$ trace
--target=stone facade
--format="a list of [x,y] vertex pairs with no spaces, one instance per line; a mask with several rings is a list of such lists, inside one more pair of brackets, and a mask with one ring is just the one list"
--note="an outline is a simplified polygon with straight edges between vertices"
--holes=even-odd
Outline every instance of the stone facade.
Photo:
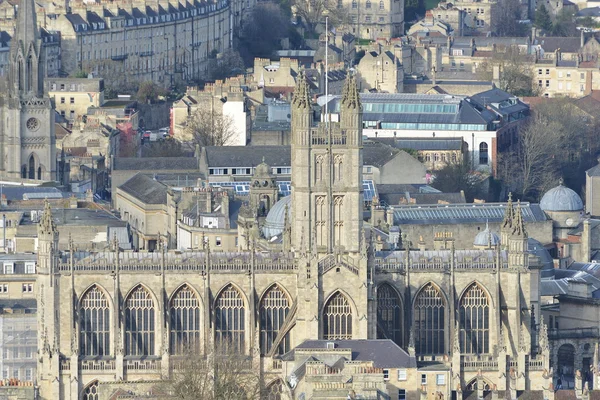
[[[292,105],[292,188],[290,218],[285,217],[281,251],[272,250],[268,242],[256,236],[252,217],[257,201],[243,207],[239,219],[250,222],[249,231],[241,232],[250,251],[215,253],[213,243],[205,241],[199,250],[170,251],[161,239],[156,252],[121,252],[115,242],[111,251],[86,254],[58,251],[58,233],[48,205],[38,227],[37,291],[39,356],[37,381],[42,399],[90,399],[93,393],[106,400],[120,389],[146,392],[168,374],[184,347],[177,337],[183,330],[202,349],[228,336],[237,350],[247,355],[265,383],[279,382],[282,398],[298,398],[317,391],[359,390],[397,396],[400,389],[432,399],[476,389],[509,392],[514,399],[518,390],[541,391],[550,386],[547,376],[549,354],[546,346],[536,350],[531,343],[537,336],[534,316],[539,314],[539,265],[527,252],[527,235],[519,206],[509,205],[501,231],[502,247],[475,250],[442,249],[435,251],[418,251],[406,237],[400,250],[375,250],[372,231],[363,227],[362,146],[362,108],[354,76],[344,86],[340,122],[332,123],[331,131],[312,126],[312,108],[307,81],[301,74]],[[412,366],[403,379],[386,380],[367,361],[356,363],[346,371],[355,382],[348,387],[320,363],[304,363],[308,375],[296,375],[279,357],[308,340],[341,340],[389,338],[422,363]],[[90,328],[86,321],[92,308],[104,316],[97,329]],[[198,319],[197,325],[184,325],[176,316],[183,312]],[[178,304],[182,298],[195,299],[182,309]],[[281,312],[284,319],[271,320],[272,311]],[[476,307],[483,307],[483,314],[473,314]],[[235,327],[223,322],[234,317]],[[279,321],[267,326],[264,321]]]
[[47,181],[56,179],[56,159],[54,113],[51,103],[44,90],[44,55],[42,41],[37,25],[33,1],[25,1],[20,8],[15,36],[11,42],[9,75],[3,82],[3,105],[0,109],[2,124],[0,124],[0,175],[5,178],[16,179],[43,180]]
[[49,97],[54,101],[54,109],[63,117],[73,122],[87,114],[89,107],[100,107],[104,102],[104,81],[100,78],[55,78],[51,79],[46,79],[46,85]]

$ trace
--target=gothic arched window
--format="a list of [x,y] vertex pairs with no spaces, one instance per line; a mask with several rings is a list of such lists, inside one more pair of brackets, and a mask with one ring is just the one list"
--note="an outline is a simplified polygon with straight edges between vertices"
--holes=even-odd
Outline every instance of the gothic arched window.
[[265,394],[264,400],[281,400],[282,396],[282,381],[279,379],[270,384],[266,389]]
[[216,343],[222,346],[226,349],[230,348],[235,351],[243,353],[245,348],[245,308],[244,301],[240,292],[232,285],[228,285],[219,295],[215,303],[215,337]]
[[33,156],[34,155],[31,155],[28,162],[28,179],[35,179],[35,160]]
[[189,286],[185,285],[178,289],[171,299],[169,312],[170,318],[170,348],[171,354],[181,355],[191,351],[198,352],[200,348],[200,334],[201,330],[200,321],[200,301],[192,289]]
[[381,339],[390,339],[400,346],[402,346],[402,312],[400,299],[396,291],[388,284],[382,284],[377,290],[377,336]]
[[98,400],[98,381],[94,381],[88,385],[83,391],[82,398],[82,400]]
[[414,325],[416,352],[419,354],[443,354],[445,345],[444,339],[445,319],[445,302],[440,292],[432,283],[428,283],[417,295],[414,306]]
[[[259,312],[260,318],[260,347],[262,355],[269,353],[272,347],[274,341],[283,325],[286,318],[289,312],[290,304],[288,297],[280,287],[275,284],[265,293],[260,303],[260,308]],[[287,336],[280,342],[277,354],[283,354],[289,351],[289,341]]]
[[338,292],[332,296],[326,304],[323,311],[323,338],[326,340],[341,340],[352,339],[352,311],[348,300],[342,293]]
[[125,355],[136,356],[155,355],[155,312],[153,299],[148,291],[141,285],[135,288],[129,295],[125,301],[124,313],[125,315]]
[[105,294],[95,284],[81,298],[79,310],[80,346],[81,355],[86,356],[104,356],[110,354],[110,328],[111,324],[110,317],[110,309],[108,300]]
[[489,302],[488,297],[484,290],[477,284],[473,283],[465,292],[460,302],[459,312],[460,312],[459,322],[460,326],[460,344],[462,353],[471,354],[484,354],[489,352]]
[[335,196],[334,199],[334,245],[343,245],[344,241],[344,221],[345,217],[344,212],[344,196]]

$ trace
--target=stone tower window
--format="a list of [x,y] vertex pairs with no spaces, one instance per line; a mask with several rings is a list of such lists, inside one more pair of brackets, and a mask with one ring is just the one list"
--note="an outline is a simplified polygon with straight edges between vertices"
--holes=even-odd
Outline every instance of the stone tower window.
[[170,317],[170,353],[179,355],[184,354],[190,351],[199,351],[200,347],[200,333],[201,329],[200,320],[200,306],[199,299],[189,286],[185,285],[179,288],[171,300],[169,313]]
[[352,339],[352,313],[350,305],[347,298],[342,293],[338,292],[332,296],[326,304],[323,311],[323,340],[345,340]]
[[[286,294],[278,285],[274,284],[264,295],[260,303],[260,344],[261,354],[264,355],[270,352],[273,342],[279,333],[289,312],[290,306],[290,302]],[[289,337],[287,336],[282,340],[276,353],[281,354],[287,353],[290,350],[289,345]]]
[[139,285],[130,293],[125,302],[125,355],[136,356],[155,355],[155,312],[153,299],[148,291],[143,286]]
[[82,400],[98,400],[98,381],[94,381],[88,385],[83,391]]
[[489,352],[489,302],[488,297],[484,290],[477,284],[473,283],[467,290],[460,301],[460,344],[462,353],[471,354],[484,354]]
[[317,241],[317,246],[322,246],[327,244],[327,234],[326,223],[327,219],[326,206],[325,196],[318,196],[315,198],[316,212],[315,227],[316,231]]
[[245,310],[244,301],[240,292],[232,285],[228,285],[219,295],[215,303],[215,337],[216,343],[220,344],[227,348],[231,347],[231,350],[243,353],[245,348]]
[[414,321],[416,352],[419,354],[443,354],[445,346],[444,327],[445,329],[445,302],[439,290],[432,283],[428,283],[418,294],[415,301],[414,310]]
[[334,199],[334,245],[343,245],[344,243],[344,214],[344,196],[336,196]]
[[384,283],[377,290],[377,327],[378,331],[377,336],[381,339],[390,339],[400,346],[402,346],[402,309],[399,296],[395,290],[388,284]]
[[80,302],[79,317],[80,339],[80,351],[82,356],[104,356],[110,354],[110,326],[111,324],[109,303],[103,291],[102,292],[95,284],[84,294]]

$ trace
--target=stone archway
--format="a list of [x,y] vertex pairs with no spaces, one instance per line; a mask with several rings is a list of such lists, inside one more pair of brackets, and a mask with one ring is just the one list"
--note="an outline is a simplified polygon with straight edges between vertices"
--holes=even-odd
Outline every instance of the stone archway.
[[561,345],[558,349],[557,354],[557,365],[558,369],[557,371],[558,377],[562,382],[563,389],[574,388],[575,362],[575,346],[569,343],[566,343]]

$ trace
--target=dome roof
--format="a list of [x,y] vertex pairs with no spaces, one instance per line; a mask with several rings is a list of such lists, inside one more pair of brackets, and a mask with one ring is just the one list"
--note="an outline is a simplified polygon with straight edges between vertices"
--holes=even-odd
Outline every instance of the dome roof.
[[494,232],[490,231],[490,230],[486,223],[486,229],[478,233],[475,238],[474,242],[474,246],[482,246],[487,247],[488,245],[495,246],[500,245],[500,237]]
[[286,196],[275,203],[269,211],[267,215],[263,229],[263,233],[265,238],[269,239],[282,233],[284,229],[285,219],[285,212],[287,206],[288,221],[291,221],[291,196]]
[[579,211],[583,210],[583,202],[577,193],[567,187],[563,186],[562,182],[556,187],[551,189],[544,194],[540,202],[540,207],[545,211]]

